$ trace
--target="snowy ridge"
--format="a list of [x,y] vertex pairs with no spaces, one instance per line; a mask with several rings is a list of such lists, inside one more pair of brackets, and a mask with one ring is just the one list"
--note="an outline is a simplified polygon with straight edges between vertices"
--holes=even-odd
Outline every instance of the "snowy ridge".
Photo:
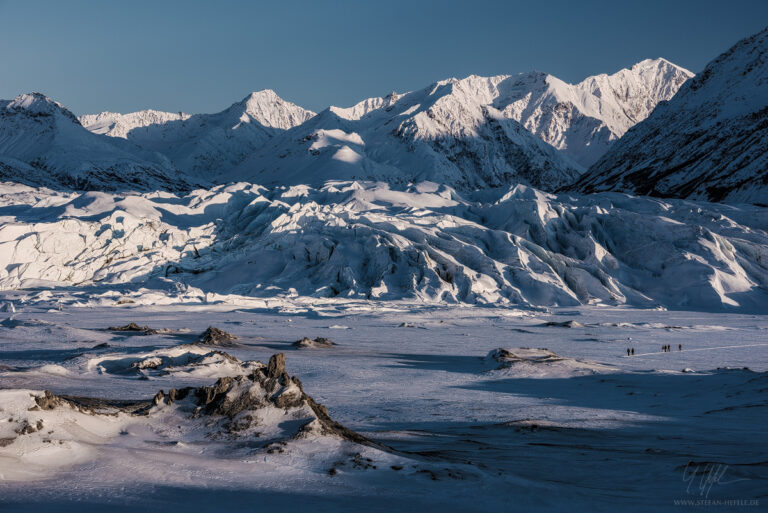
[[[5,218],[0,234],[0,287],[11,288],[63,284],[86,287],[95,302],[123,299],[135,302],[199,302],[214,297],[289,298],[408,299],[426,302],[543,306],[593,304],[720,310],[755,311],[768,305],[768,244],[766,212],[756,207],[736,208],[606,194],[578,198],[552,196],[522,185],[509,188],[505,194],[471,200],[448,187],[427,182],[398,191],[384,184],[341,182],[315,189],[307,186],[269,189],[244,183],[195,192],[185,197],[162,194],[115,196],[103,193],[63,194],[6,185],[3,205],[26,205]],[[129,281],[133,287],[122,295],[110,292],[110,288]]]
[[126,114],[115,113],[107,111],[97,114],[79,116],[79,121],[85,128],[94,133],[127,139],[132,130],[158,124],[162,124],[175,121],[184,121],[191,116],[182,112],[176,113],[165,112],[154,110],[143,110],[137,112]]
[[768,196],[768,28],[741,41],[707,65],[704,71],[690,82],[668,103],[657,108],[649,118],[629,131],[626,136],[578,181],[577,189],[586,192],[613,190],[666,197],[682,197],[700,200],[766,203]]
[[[594,76],[575,86],[540,72],[516,75],[442,80],[418,91],[366,99],[348,108],[330,107],[318,115],[283,100],[270,89],[254,93],[220,113],[191,115],[148,110],[124,115],[108,112],[79,118],[84,126],[96,133],[127,139],[145,148],[160,153],[199,182],[222,183],[237,181],[320,185],[327,179],[383,180],[397,185],[422,180],[435,180],[462,189],[505,186],[516,182],[551,190],[572,182],[581,170],[596,161],[629,127],[647,116],[659,101],[668,100],[691,73],[663,59],[647,60],[612,75]],[[359,139],[364,142],[356,146],[331,143],[320,148],[311,141],[328,133]],[[552,151],[550,145],[563,153]]]
[[0,101],[0,179],[13,180],[27,184],[84,189],[97,189],[106,190],[129,189],[141,190],[160,189],[177,190],[190,187],[166,158],[158,154],[141,149],[125,141],[93,134],[82,127],[75,116],[59,103],[39,93],[23,94],[10,101]]
[[[269,184],[278,183],[318,185],[329,179],[381,180],[396,184],[425,180],[437,181],[463,190],[519,183],[552,190],[572,182],[581,170],[596,160],[631,126],[648,115],[658,102],[669,99],[692,74],[662,59],[644,61],[615,74],[591,77],[576,85],[567,84],[552,76],[537,72],[515,76],[471,77],[439,81],[423,90],[368,99],[348,108],[331,107],[306,123],[274,139],[246,160],[228,176],[229,180],[246,180]],[[551,151],[551,146],[561,150],[561,154]],[[358,142],[353,145],[345,143],[353,139]]]
[[366,99],[361,101],[349,108],[345,108],[333,106],[329,107],[330,111],[340,117],[349,120],[358,120],[371,112],[382,108],[386,108],[390,107],[400,99],[404,95],[393,92],[384,97],[375,97]]
[[535,72],[511,76],[494,77],[498,94],[493,103],[507,116],[520,122],[530,131],[565,154],[584,167],[591,165],[618,139],[631,127],[648,116],[659,102],[670,99],[684,82],[694,75],[690,72],[663,59],[645,60],[611,75],[603,74],[588,78],[577,84],[569,84],[551,75]]
[[105,113],[83,116],[79,119],[85,127],[94,132],[128,140],[143,147],[165,155],[176,166],[199,181],[221,183],[220,176],[242,161],[249,154],[280,132],[304,122],[312,117],[314,113],[282,99],[270,89],[252,93],[223,111],[215,114],[176,114],[149,110],[126,114]]
[[[464,94],[480,104],[497,109],[503,117],[518,121],[528,130],[584,167],[588,167],[631,127],[648,116],[659,102],[669,100],[684,82],[694,74],[661,58],[645,60],[611,75],[603,74],[588,78],[577,84],[569,84],[549,74],[536,72],[488,77],[471,76],[461,80],[443,81],[436,85],[452,82],[460,85]],[[383,98],[371,98],[346,109],[331,106],[331,112],[347,120],[357,120],[375,110],[391,107],[404,96],[393,93]]]
[[505,118],[496,108],[487,105],[491,94],[480,89],[488,84],[486,79],[450,79],[436,83],[422,90],[402,95],[391,95],[386,99],[375,99],[347,110],[327,109],[305,123],[276,137],[234,169],[225,181],[248,180],[266,184],[308,184],[319,186],[327,180],[377,180],[400,185],[416,181],[432,180],[463,190],[503,186],[513,183],[524,183],[550,189],[570,182],[578,176],[578,166],[528,132],[516,121]]

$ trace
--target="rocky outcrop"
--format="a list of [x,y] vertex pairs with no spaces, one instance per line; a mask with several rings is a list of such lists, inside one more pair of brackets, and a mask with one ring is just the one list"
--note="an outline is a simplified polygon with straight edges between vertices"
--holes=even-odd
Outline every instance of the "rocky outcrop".
[[237,340],[237,336],[215,327],[209,326],[200,336],[198,340],[199,344],[214,346],[231,346],[236,345],[234,340]]
[[291,345],[299,349],[312,348],[328,348],[332,347],[336,345],[333,341],[327,338],[323,337],[318,337],[314,339],[311,339],[307,337],[303,337],[302,339],[298,340]]
[[[120,413],[138,417],[147,417],[149,421],[162,412],[174,412],[192,422],[208,419],[215,422],[205,422],[206,429],[214,429],[210,436],[252,437],[259,438],[259,431],[270,428],[268,424],[283,416],[300,421],[294,431],[286,432],[277,426],[270,427],[284,434],[283,440],[321,436],[331,436],[359,444],[379,446],[366,438],[333,420],[325,407],[306,394],[300,379],[287,373],[284,353],[271,355],[268,365],[260,364],[248,374],[219,378],[212,386],[173,388],[167,391],[160,390],[151,401],[116,400],[60,395],[54,395],[49,390],[34,396],[34,405],[29,411],[48,411],[60,408],[66,408],[90,415],[116,415]],[[20,419],[16,430],[25,430],[31,433],[35,425]],[[282,414],[276,417],[266,413],[280,409]],[[275,438],[271,437],[264,442],[275,443]]]

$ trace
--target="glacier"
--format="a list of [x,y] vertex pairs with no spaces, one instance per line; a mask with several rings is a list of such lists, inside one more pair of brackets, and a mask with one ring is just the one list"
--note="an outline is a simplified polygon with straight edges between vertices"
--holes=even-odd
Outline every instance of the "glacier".
[[140,289],[156,287],[172,302],[198,302],[210,297],[295,297],[370,300],[412,300],[430,303],[509,305],[521,307],[600,305],[752,312],[762,311],[768,299],[768,212],[759,206],[710,204],[636,197],[615,193],[582,196],[549,194],[524,185],[468,194],[428,181],[397,188],[383,182],[330,182],[319,188],[304,185],[272,187],[243,183],[198,190],[183,196],[165,192],[118,195],[106,192],[71,193],[7,184],[0,199],[0,285],[5,290],[36,287],[74,287],[90,293],[127,283],[136,290],[109,300],[156,301]]

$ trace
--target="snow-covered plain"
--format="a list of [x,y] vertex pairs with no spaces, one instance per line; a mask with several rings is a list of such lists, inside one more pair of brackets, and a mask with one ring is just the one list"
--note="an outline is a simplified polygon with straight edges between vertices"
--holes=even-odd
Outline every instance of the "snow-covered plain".
[[[540,309],[419,305],[407,302],[364,302],[308,307],[286,300],[280,309],[256,309],[224,304],[60,308],[56,298],[31,304],[20,301],[30,290],[2,293],[18,310],[0,322],[0,355],[2,387],[0,409],[0,503],[10,511],[128,510],[214,511],[222,508],[280,507],[288,511],[307,506],[319,511],[497,511],[520,509],[606,511],[678,510],[676,501],[715,500],[764,501],[768,490],[765,428],[768,381],[768,324],[764,316],[592,307]],[[137,402],[150,401],[159,389],[212,385],[214,379],[198,370],[219,365],[212,360],[190,373],[183,361],[162,371],[133,368],[133,372],[110,372],[106,362],[146,361],[147,353],[170,354],[190,345],[209,324],[238,335],[237,346],[221,349],[242,361],[266,361],[277,352],[286,354],[288,372],[300,376],[305,392],[327,407],[333,419],[373,441],[372,446],[327,435],[282,439],[281,431],[294,429],[285,413],[265,417],[243,437],[234,437],[220,421],[191,417],[165,405],[146,415],[96,415],[67,407],[35,408],[34,396],[47,389],[57,394]],[[337,345],[327,348],[296,349],[292,342],[306,336],[331,338]],[[523,361],[503,366],[491,353],[498,348],[512,349]],[[146,324],[157,333],[107,331],[108,325]],[[541,357],[544,352],[514,348],[546,348],[559,357]]]
[[[0,200],[0,505],[11,510],[209,510],[262,507],[343,511],[637,510],[677,510],[681,500],[764,500],[768,491],[766,416],[768,384],[767,210],[762,207],[633,197],[615,193],[580,196],[548,194],[526,186],[461,194],[446,186],[426,182],[397,188],[380,182],[330,182],[323,186],[266,187],[244,183],[198,190],[184,196],[167,193],[72,193],[4,183]],[[211,325],[237,336],[216,347],[199,335]],[[287,355],[284,375],[276,353]]]

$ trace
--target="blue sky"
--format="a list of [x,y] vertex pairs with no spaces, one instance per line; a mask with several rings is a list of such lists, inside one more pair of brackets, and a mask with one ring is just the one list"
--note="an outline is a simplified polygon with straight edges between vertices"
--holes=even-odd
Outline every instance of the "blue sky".
[[0,0],[0,98],[10,98],[22,92],[41,91],[59,100],[77,114],[109,110],[124,112],[148,108],[193,112],[217,112],[255,90],[270,88],[286,99],[317,111],[331,104],[346,106],[366,97],[415,89],[451,76],[508,74],[538,69],[572,82],[596,73],[613,72],[648,57],[664,57],[695,72],[736,41],[760,30],[768,21],[768,0],[526,1],[451,0],[325,1],[238,2],[232,1],[68,1]]

